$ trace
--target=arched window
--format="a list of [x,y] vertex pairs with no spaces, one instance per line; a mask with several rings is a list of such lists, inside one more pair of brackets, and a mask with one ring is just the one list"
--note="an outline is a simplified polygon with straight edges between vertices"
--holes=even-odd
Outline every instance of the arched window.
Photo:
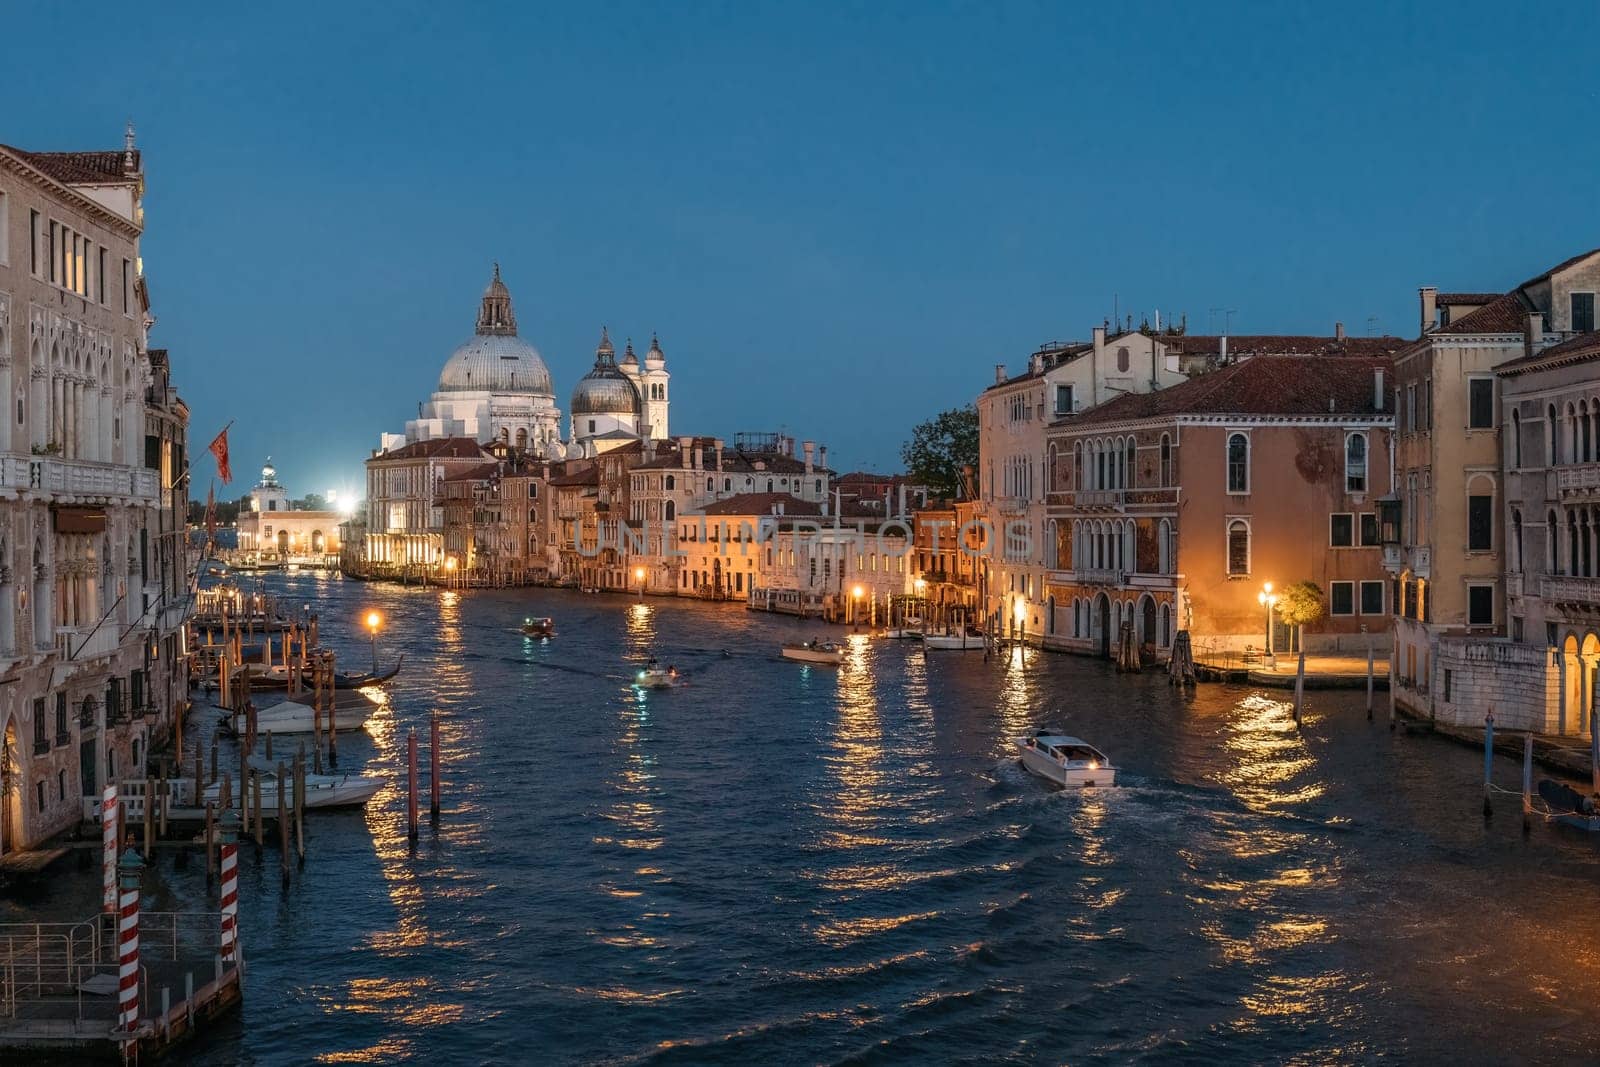
[[1168,487],[1172,485],[1171,456],[1171,440],[1168,434],[1163,433],[1161,437],[1160,450],[1160,487]]
[[1577,462],[1580,455],[1579,436],[1574,405],[1569,402],[1566,406],[1566,418],[1568,434],[1567,460],[1570,464]]
[[1057,471],[1058,448],[1056,443],[1052,442],[1049,447],[1047,455],[1046,486],[1046,492],[1055,492],[1060,488],[1056,485]]
[[1575,449],[1575,459],[1581,457],[1581,461],[1588,462],[1592,459],[1592,442],[1587,401],[1580,401],[1577,410],[1579,447]]
[[1133,488],[1136,484],[1136,453],[1135,440],[1132,436],[1126,440],[1125,450],[1126,454],[1124,488]]
[[1514,408],[1511,413],[1511,465],[1513,469],[1520,469],[1522,464],[1521,456],[1520,413]]
[[1083,483],[1083,471],[1082,442],[1074,441],[1073,449],[1072,490],[1081,490],[1086,488]]
[[1169,607],[1163,603],[1159,610],[1159,647],[1171,647],[1171,618]]
[[669,490],[675,490],[675,476],[668,473],[665,477],[664,489]]
[[1171,528],[1169,520],[1161,519],[1158,528],[1158,574],[1171,574],[1172,567],[1170,538]]
[[1231,493],[1249,493],[1249,442],[1247,436],[1242,433],[1229,434],[1227,446],[1227,491]]
[[707,479],[707,492],[714,492],[714,479],[709,477]]
[[1548,447],[1547,463],[1551,466],[1559,465],[1560,460],[1558,426],[1556,409],[1554,403],[1547,405],[1547,425]]
[[1559,527],[1556,512],[1552,509],[1547,512],[1545,574],[1555,575],[1560,573],[1559,558]]
[[670,500],[665,503],[665,519],[672,522],[675,518],[675,502]]
[[1233,519],[1227,525],[1227,559],[1229,576],[1244,576],[1250,573],[1250,530],[1248,522],[1242,519]]
[[1512,509],[1512,525],[1514,557],[1512,563],[1513,568],[1520,572],[1524,570],[1523,537],[1522,518],[1520,509]]
[[1350,493],[1365,493],[1367,485],[1367,438],[1365,433],[1349,433],[1346,443],[1346,491]]

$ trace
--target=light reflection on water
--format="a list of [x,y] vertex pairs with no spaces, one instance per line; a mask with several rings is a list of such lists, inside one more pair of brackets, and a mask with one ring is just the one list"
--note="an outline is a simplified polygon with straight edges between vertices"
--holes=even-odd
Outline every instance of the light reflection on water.
[[[1477,754],[1367,725],[1360,696],[1319,693],[1301,730],[1278,697],[1208,686],[1186,700],[1158,676],[1120,677],[1099,663],[1042,654],[922,653],[915,644],[849,637],[839,668],[784,663],[776,647],[819,628],[725,606],[526,591],[450,593],[289,577],[273,580],[326,597],[323,619],[354,618],[371,603],[386,615],[380,654],[407,652],[407,668],[366,736],[341,737],[341,768],[371,767],[393,782],[365,811],[311,819],[307,868],[281,901],[271,849],[243,874],[244,930],[253,970],[240,1034],[214,1036],[198,1049],[201,1062],[380,1062],[394,1059],[591,1061],[831,1062],[855,1057],[1353,1062],[1384,1054],[1429,1060],[1455,1048],[1509,1059],[1512,1037],[1536,1020],[1550,1058],[1584,1059],[1600,1030],[1587,1005],[1600,986],[1600,921],[1589,903],[1600,865],[1590,844],[1540,827],[1525,846],[1512,818],[1485,825],[1475,812]],[[1011,739],[1048,724],[1070,729],[1109,751],[1123,787],[1069,795],[1020,771]],[[405,836],[402,754],[412,725],[422,741],[437,710],[446,758],[444,815],[412,844]],[[641,692],[630,679],[651,655],[684,671],[683,687]],[[560,635],[549,643],[524,640],[516,626],[528,614],[554,615]],[[350,633],[340,662],[365,663],[365,635]]]

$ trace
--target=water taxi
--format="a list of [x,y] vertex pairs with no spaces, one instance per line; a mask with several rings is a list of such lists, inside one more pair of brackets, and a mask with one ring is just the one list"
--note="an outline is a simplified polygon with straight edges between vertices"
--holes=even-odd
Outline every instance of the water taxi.
[[1110,786],[1115,784],[1115,770],[1103,754],[1079,738],[1040,730],[1032,736],[1014,739],[1020,751],[1022,766],[1030,772],[1066,787]]
[[653,665],[639,672],[634,683],[638,688],[655,689],[664,689],[676,687],[679,680],[679,675],[675,667],[663,668]]
[[784,644],[781,649],[781,655],[786,659],[802,662],[835,665],[841,664],[845,658],[846,648],[833,642],[819,639],[814,639],[800,644]]
[[914,616],[904,618],[899,626],[889,628],[884,631],[883,637],[887,639],[904,639],[915,640],[923,638],[925,630],[923,620]]
[[550,638],[555,636],[554,621],[549,617],[527,617],[521,625],[520,630],[524,636],[538,638]]
[[[305,776],[305,809],[363,806],[385,783],[384,779],[361,775],[316,774],[307,772]],[[262,811],[275,811],[278,805],[279,782],[276,767],[264,760],[251,760],[251,767],[260,778],[260,798]],[[287,767],[283,783],[285,808],[292,808],[293,775]],[[206,801],[215,802],[220,799],[220,783],[213,783],[207,787],[203,795]]]

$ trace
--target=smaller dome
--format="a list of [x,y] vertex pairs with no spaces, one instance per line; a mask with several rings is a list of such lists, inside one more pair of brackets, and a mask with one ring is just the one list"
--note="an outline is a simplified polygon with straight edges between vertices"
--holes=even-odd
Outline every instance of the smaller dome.
[[642,409],[642,402],[638,391],[630,379],[616,364],[614,349],[604,328],[593,369],[578,382],[571,397],[570,411],[573,416],[586,415],[638,415]]
[[637,367],[638,363],[638,359],[632,348],[630,338],[626,344],[624,356],[621,362],[623,366],[632,366]]
[[651,345],[646,355],[646,360],[653,363],[660,364],[664,363],[665,357],[656,335],[652,333]]

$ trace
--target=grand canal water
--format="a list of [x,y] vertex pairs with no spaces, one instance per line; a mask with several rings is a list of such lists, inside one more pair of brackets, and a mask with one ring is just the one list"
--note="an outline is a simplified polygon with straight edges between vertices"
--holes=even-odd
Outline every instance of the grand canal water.
[[[243,1015],[195,1050],[202,1062],[744,1062],[1361,1062],[1383,1055],[1463,1061],[1592,1060],[1599,1045],[1600,852],[1586,838],[1540,826],[1525,840],[1510,796],[1487,826],[1480,815],[1481,755],[1443,741],[1402,736],[1366,721],[1361,694],[1314,694],[1303,733],[1275,694],[1212,685],[1183,700],[1157,675],[1127,679],[1092,661],[1031,653],[1025,664],[863,640],[840,670],[783,663],[775,646],[811,628],[731,607],[526,590],[457,594],[294,575],[269,579],[268,586],[319,608],[346,665],[367,666],[370,650],[355,621],[369,607],[383,612],[380,656],[406,652],[406,668],[369,736],[341,741],[342,761],[395,779],[365,812],[314,817],[306,869],[283,894],[273,850],[244,862],[242,928],[252,970]],[[1066,726],[1103,746],[1123,768],[1123,788],[1082,795],[1059,793],[1018,769],[1009,739],[1047,723]],[[405,729],[441,715],[447,766],[444,815],[408,845],[401,788]],[[685,688],[644,695],[628,679],[650,653],[688,673]],[[513,631],[525,613],[557,616],[560,638],[535,645]],[[198,893],[198,872],[169,869],[154,892]],[[1508,760],[1496,772],[1511,787],[1521,771]]]

